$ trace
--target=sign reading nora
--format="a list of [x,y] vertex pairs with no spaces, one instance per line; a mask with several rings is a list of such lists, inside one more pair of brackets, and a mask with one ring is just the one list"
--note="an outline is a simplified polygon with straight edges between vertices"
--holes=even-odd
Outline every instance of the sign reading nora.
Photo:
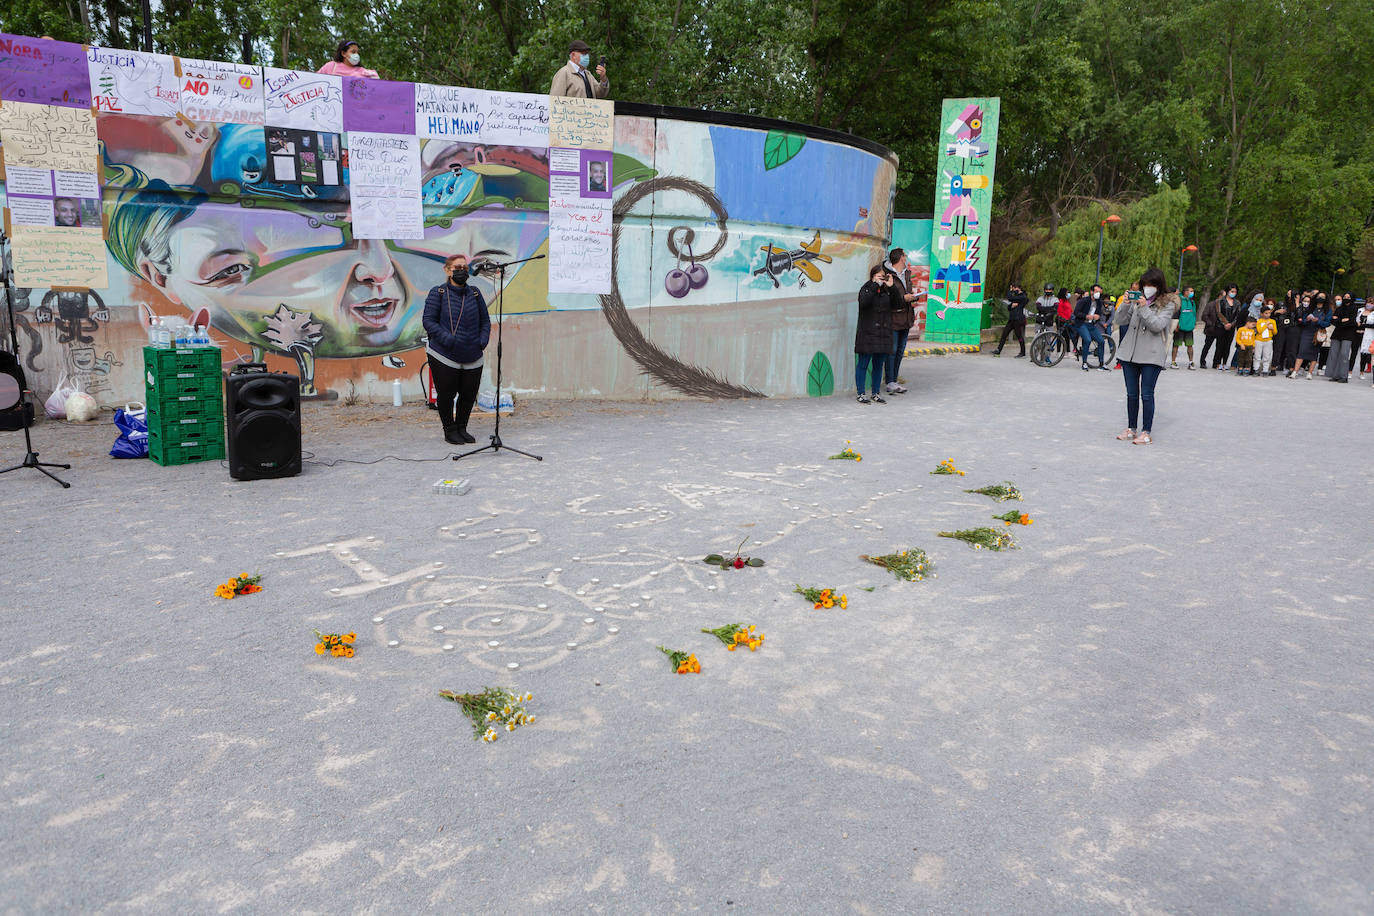
[[991,208],[1000,99],[996,98],[945,99],[942,107],[940,143],[937,161],[937,186],[930,256],[931,267],[925,340],[974,344],[979,343],[987,256],[986,240]]

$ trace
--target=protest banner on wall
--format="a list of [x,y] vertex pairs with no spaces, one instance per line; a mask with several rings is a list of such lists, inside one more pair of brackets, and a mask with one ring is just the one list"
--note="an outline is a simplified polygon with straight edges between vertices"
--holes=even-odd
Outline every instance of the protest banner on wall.
[[406,135],[415,135],[415,100],[416,86],[412,83],[350,77],[343,77],[343,124],[344,130]]
[[0,100],[17,101],[77,108],[90,108],[92,103],[89,79],[82,45],[74,43],[0,33]]
[[180,106],[180,84],[174,59],[168,55],[90,47],[86,56],[93,106],[99,112],[166,117],[175,116]]
[[540,95],[422,84],[416,84],[415,109],[416,134],[424,138],[539,148],[548,147],[549,97]]
[[419,137],[349,130],[347,134],[350,198],[352,203],[353,235],[359,239],[423,239],[423,210],[420,191],[422,174]]
[[74,288],[103,289],[108,286],[105,242],[100,228],[62,228],[47,226],[20,226],[12,226],[11,249],[14,270],[13,281],[16,286],[34,288]]
[[328,132],[337,134],[343,131],[342,77],[333,75],[268,67],[263,69],[266,125],[299,130]]
[[552,97],[550,101],[549,124],[549,147],[607,150],[614,149],[614,103],[608,100],[571,97]]
[[181,113],[193,121],[260,125],[265,122],[264,97],[261,70],[254,65],[185,58],[181,58]]
[[549,291],[603,294],[611,291],[612,239],[613,217],[611,194],[613,177],[611,173],[612,155],[609,150],[550,148],[549,219]]
[[986,269],[988,224],[990,219],[1000,104],[999,98],[945,99],[942,107],[940,143],[937,159],[937,188],[934,211],[935,219],[930,252],[931,272],[925,340],[978,345],[985,292],[983,284]]

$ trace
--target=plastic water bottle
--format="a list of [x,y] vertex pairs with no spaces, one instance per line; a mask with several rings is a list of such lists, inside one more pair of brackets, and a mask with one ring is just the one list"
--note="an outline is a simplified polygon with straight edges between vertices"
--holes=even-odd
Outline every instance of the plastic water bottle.
[[202,326],[198,326],[194,328],[191,340],[191,346],[197,348],[203,348],[211,346],[211,344],[208,332],[208,328]]
[[392,387],[392,398],[394,407],[401,407],[403,403],[402,394],[402,385],[400,379],[394,379]]
[[167,349],[171,347],[171,329],[166,319],[158,319],[158,341],[157,346],[163,349]]
[[183,321],[178,324],[176,329],[174,346],[178,349],[186,349],[191,347],[191,328],[189,324]]
[[161,318],[154,317],[150,321],[148,329],[148,345],[155,348],[160,347],[160,328]]

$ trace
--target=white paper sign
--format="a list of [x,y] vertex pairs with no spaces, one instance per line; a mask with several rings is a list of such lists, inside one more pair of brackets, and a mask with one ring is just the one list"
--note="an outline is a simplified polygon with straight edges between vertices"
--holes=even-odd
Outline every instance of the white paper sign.
[[193,121],[261,125],[265,123],[264,93],[261,69],[253,65],[183,58],[180,101],[182,113]]
[[549,292],[605,294],[611,290],[612,202],[608,199],[582,199],[575,197],[556,197],[550,192]]
[[46,169],[40,169],[11,166],[6,171],[6,189],[9,194],[38,195],[53,196],[53,172]]
[[181,92],[173,58],[168,55],[94,47],[89,47],[86,52],[93,105],[99,113],[119,113],[168,117],[175,116],[180,106]]
[[98,178],[95,174],[91,173],[60,171],[53,172],[55,188],[55,196],[87,198],[100,198]]
[[10,211],[11,222],[16,225],[43,226],[51,226],[55,225],[53,202],[53,198],[27,198],[10,195],[7,199],[7,205]]
[[350,131],[347,135],[350,177],[350,186],[399,188],[414,190],[418,195],[421,185],[420,141],[416,136]]
[[266,124],[270,126],[335,133],[343,132],[342,78],[334,75],[281,69],[268,67],[264,68],[265,110]]
[[421,137],[467,142],[542,148],[548,146],[549,101],[548,96],[436,85],[420,83],[415,85],[416,131]]
[[423,239],[423,209],[418,189],[413,191],[390,188],[361,188],[354,186],[351,190],[353,236],[357,239]]

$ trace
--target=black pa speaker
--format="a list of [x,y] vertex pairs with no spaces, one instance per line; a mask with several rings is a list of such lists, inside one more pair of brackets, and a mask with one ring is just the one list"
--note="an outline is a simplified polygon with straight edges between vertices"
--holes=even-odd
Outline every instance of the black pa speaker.
[[299,377],[285,373],[267,372],[265,363],[251,363],[236,367],[227,378],[225,403],[228,459],[231,477],[242,480],[287,477],[299,474],[302,467],[302,448]]

